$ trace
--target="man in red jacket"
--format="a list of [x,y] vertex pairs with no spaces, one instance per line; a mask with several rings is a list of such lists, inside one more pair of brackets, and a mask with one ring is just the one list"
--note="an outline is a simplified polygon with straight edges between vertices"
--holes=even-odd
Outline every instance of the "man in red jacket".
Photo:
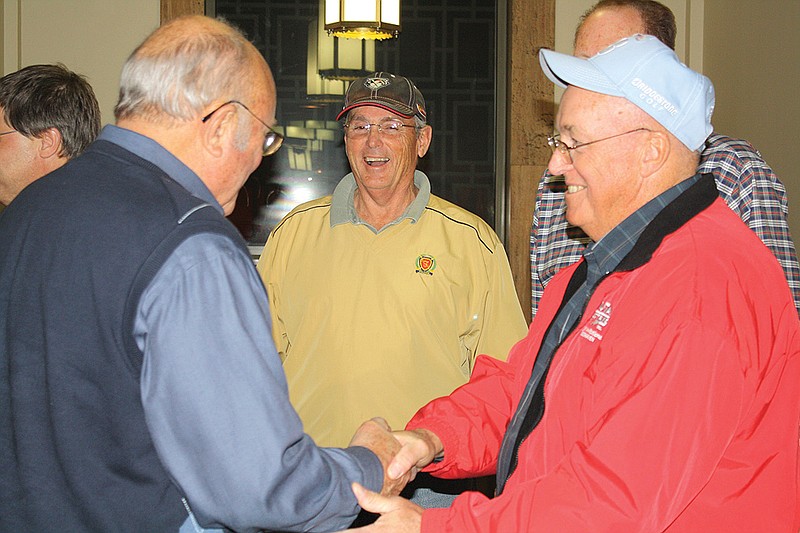
[[701,148],[710,133],[714,96],[710,80],[684,66],[670,49],[653,37],[637,35],[619,41],[587,60],[545,50],[540,53],[542,68],[551,80],[566,88],[556,120],[557,134],[548,140],[554,152],[548,168],[566,178],[567,221],[582,228],[592,240],[581,260],[558,273],[548,286],[528,336],[513,348],[506,363],[480,356],[469,383],[422,408],[398,437],[405,445],[390,467],[389,476],[419,468],[443,478],[497,473],[496,497],[465,492],[447,509],[421,509],[399,498],[384,498],[354,486],[363,508],[382,514],[372,531],[562,531],[797,531],[800,524],[798,505],[798,431],[800,416],[800,325],[787,284],[776,258],[720,199],[711,176],[695,174]]

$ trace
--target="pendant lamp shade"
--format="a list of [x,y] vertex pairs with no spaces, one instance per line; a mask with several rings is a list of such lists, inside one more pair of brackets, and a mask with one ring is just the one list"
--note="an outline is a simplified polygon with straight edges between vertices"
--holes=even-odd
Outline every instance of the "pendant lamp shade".
[[400,31],[400,0],[324,0],[325,6],[324,14],[325,20],[325,29],[332,35],[343,38],[380,40],[396,37]]

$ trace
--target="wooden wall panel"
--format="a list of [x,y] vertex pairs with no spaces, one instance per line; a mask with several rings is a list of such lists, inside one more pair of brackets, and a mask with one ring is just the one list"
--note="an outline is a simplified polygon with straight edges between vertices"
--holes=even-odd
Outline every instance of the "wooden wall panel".
[[179,16],[193,14],[204,14],[205,10],[205,5],[204,0],[161,0],[161,24]]
[[555,38],[555,0],[509,0],[509,95],[508,116],[509,131],[507,187],[510,218],[507,236],[507,248],[518,296],[526,316],[530,321],[531,307],[531,290],[529,238],[537,185],[551,154],[545,138],[553,132],[553,86],[539,68],[538,49],[542,47],[554,48]]

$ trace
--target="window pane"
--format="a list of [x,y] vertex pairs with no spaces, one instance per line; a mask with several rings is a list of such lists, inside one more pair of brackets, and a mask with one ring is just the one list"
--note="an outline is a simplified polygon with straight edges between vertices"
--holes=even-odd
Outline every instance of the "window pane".
[[[433,128],[433,141],[429,152],[419,163],[419,168],[429,176],[433,193],[473,212],[495,227],[495,139],[496,99],[495,90],[496,52],[495,48],[496,8],[494,0],[403,0],[401,15],[402,29],[398,38],[375,42],[375,70],[390,72],[408,77],[416,83],[426,99],[429,123]],[[308,96],[309,87],[319,94],[326,85],[341,88],[347,85],[308,79],[308,36],[319,16],[319,0],[215,0],[214,11],[242,29],[267,59],[273,71],[278,91],[277,121],[285,128],[286,142],[279,152],[266,159],[244,186],[231,219],[255,250],[264,243],[269,232],[290,209],[304,201],[330,194],[340,179],[349,172],[340,124],[333,121],[343,102],[342,94]]]

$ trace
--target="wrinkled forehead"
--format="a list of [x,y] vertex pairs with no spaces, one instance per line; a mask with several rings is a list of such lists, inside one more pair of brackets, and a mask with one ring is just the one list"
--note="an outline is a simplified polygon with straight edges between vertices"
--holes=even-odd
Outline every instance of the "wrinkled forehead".
[[635,105],[624,98],[595,92],[571,85],[565,90],[558,108],[554,126],[557,131],[563,134],[568,133],[580,134],[628,126],[639,126],[649,117]]

